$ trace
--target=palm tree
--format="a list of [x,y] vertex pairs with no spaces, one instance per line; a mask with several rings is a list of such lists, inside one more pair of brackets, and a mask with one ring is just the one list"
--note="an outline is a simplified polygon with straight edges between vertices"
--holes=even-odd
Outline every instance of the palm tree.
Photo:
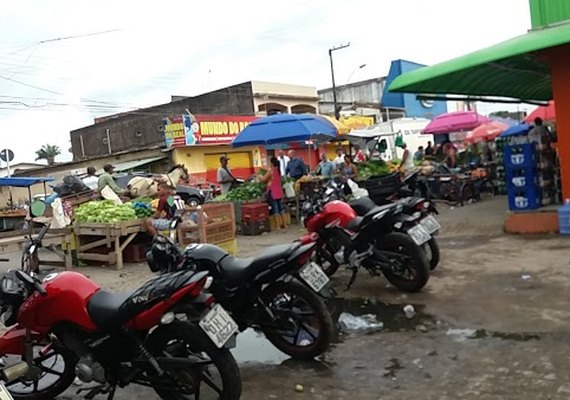
[[59,147],[55,145],[45,144],[38,150],[36,152],[37,157],[36,160],[46,160],[49,165],[53,165],[55,161],[55,157],[61,154],[61,151]]

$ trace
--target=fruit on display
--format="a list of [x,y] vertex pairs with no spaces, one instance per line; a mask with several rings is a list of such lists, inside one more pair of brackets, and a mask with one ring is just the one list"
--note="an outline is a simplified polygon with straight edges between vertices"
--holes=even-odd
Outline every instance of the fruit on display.
[[250,182],[246,182],[239,186],[231,190],[227,193],[219,196],[215,198],[215,201],[245,201],[259,199],[266,197],[266,184],[261,182],[252,181]]

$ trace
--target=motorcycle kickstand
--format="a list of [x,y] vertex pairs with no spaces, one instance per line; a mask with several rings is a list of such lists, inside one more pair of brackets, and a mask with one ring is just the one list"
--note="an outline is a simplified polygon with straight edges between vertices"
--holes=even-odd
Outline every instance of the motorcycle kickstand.
[[93,387],[77,389],[76,394],[79,394],[83,392],[88,391],[88,392],[84,397],[85,399],[90,400],[94,399],[96,395],[108,393],[108,400],[113,400],[115,394],[116,386],[108,384],[103,384],[105,385],[100,385]]
[[355,281],[358,270],[358,268],[356,267],[352,267],[352,274],[350,279],[345,290],[346,291],[348,291],[351,287]]

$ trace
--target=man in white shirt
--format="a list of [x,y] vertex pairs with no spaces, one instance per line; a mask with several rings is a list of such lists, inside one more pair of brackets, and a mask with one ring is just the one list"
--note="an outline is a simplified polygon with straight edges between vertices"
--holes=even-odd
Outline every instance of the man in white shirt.
[[341,148],[336,149],[337,155],[333,162],[335,168],[337,168],[342,164],[345,162],[344,156],[345,158],[344,150]]
[[98,187],[98,178],[99,177],[95,176],[96,171],[95,167],[91,166],[87,168],[87,175],[86,177],[82,179],[83,183],[92,190],[96,190]]
[[278,153],[278,158],[280,169],[281,176],[286,176],[286,170],[288,165],[290,161],[290,157],[289,157],[283,153],[285,152],[281,150]]

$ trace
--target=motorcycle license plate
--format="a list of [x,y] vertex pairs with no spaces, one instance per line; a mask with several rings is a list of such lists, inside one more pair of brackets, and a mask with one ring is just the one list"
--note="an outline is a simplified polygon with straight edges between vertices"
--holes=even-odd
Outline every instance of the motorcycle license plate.
[[10,393],[9,392],[5,387],[4,385],[0,383],[0,400],[14,400]]
[[417,245],[420,246],[422,245],[431,239],[431,236],[425,228],[420,224],[419,224],[411,228],[407,231],[408,235],[412,238]]
[[330,280],[328,276],[324,272],[320,266],[313,262],[310,263],[300,271],[300,275],[303,280],[316,292],[320,292],[327,284]]
[[438,231],[441,227],[441,226],[436,219],[436,218],[431,215],[430,215],[420,221],[420,224],[426,229],[429,234],[432,234]]
[[238,330],[238,326],[231,316],[230,316],[220,304],[216,304],[199,322],[199,325],[217,347],[222,348],[226,343]]

